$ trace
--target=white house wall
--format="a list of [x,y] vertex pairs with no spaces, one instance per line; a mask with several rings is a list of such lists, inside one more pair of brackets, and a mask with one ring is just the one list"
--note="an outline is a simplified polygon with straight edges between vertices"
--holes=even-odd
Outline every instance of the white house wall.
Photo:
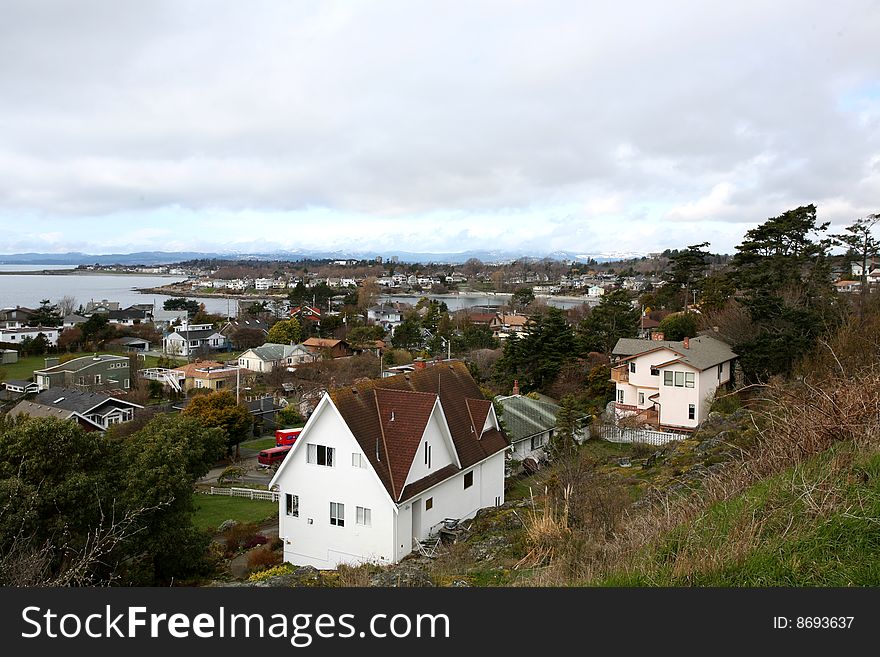
[[[352,452],[362,453],[360,447],[333,406],[328,403],[310,421],[297,443],[296,448],[289,453],[285,467],[277,482],[279,493],[279,535],[284,543],[284,560],[299,565],[309,565],[323,569],[334,568],[340,563],[395,562],[394,539],[394,506],[365,457],[366,468],[352,467]],[[309,443],[335,448],[335,464],[331,467],[307,463],[307,447]],[[330,525],[330,502],[343,503],[345,526]],[[286,493],[299,495],[299,517],[286,516]],[[367,527],[356,524],[356,506],[371,509],[371,526]]]
[[[664,425],[689,428],[696,427],[699,422],[699,406],[701,391],[702,373],[680,363],[667,366],[661,370],[661,379],[663,372],[689,372],[694,374],[695,380],[693,388],[670,386],[662,385],[660,397],[661,405],[660,423]],[[688,404],[696,404],[696,415],[694,421],[688,418],[689,411]]]
[[[408,501],[404,506],[419,503],[421,510],[421,530],[415,538],[423,539],[439,528],[446,518],[465,519],[473,517],[480,508],[495,506],[497,497],[499,504],[504,502],[504,475],[505,453],[502,451],[473,467],[459,473],[450,479],[422,493],[417,497]],[[473,471],[473,485],[464,490],[464,478],[467,473]],[[405,529],[402,525],[399,534],[398,546],[405,543]],[[432,499],[433,504],[430,510],[424,508],[427,499]],[[403,525],[407,520],[401,517],[398,521]]]

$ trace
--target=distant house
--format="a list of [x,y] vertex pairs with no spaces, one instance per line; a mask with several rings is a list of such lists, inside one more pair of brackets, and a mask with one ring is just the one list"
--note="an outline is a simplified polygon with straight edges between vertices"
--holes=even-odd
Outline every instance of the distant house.
[[498,313],[489,325],[495,338],[503,339],[513,334],[519,334],[525,332],[530,320],[524,315]]
[[11,349],[0,349],[0,364],[12,364],[18,362],[18,351]]
[[249,349],[240,355],[238,359],[238,365],[245,369],[256,372],[271,372],[277,367],[286,367],[317,360],[319,357],[302,345],[290,345],[268,343]]
[[144,339],[133,337],[123,337],[111,341],[110,343],[119,345],[128,351],[133,351],[142,352],[149,351],[150,347],[149,341]]
[[734,363],[737,356],[726,343],[707,335],[681,341],[647,340],[624,338],[619,339],[612,352],[619,364],[613,367],[611,380],[615,383],[615,411],[618,418],[631,417],[662,428],[695,429],[708,414],[711,401],[717,388],[731,381]]
[[57,345],[58,338],[62,329],[58,327],[48,327],[38,326],[36,327],[29,327],[7,328],[0,329],[0,342],[20,344],[29,338],[34,340],[40,333],[44,336],[48,345],[53,346]]
[[64,317],[62,321],[62,327],[66,329],[75,327],[88,321],[86,317],[76,314],[71,314]]
[[349,345],[344,340],[319,338],[312,337],[303,342],[302,346],[312,353],[319,357],[323,357],[326,353],[332,358],[337,358],[351,356],[353,352]]
[[163,339],[163,350],[166,354],[188,356],[195,353],[206,351],[218,351],[226,348],[228,343],[225,337],[210,324],[193,324],[176,328]]
[[29,322],[36,311],[28,308],[18,306],[13,308],[6,308],[0,309],[0,328],[15,328],[26,327]]
[[252,317],[239,317],[241,318],[230,319],[219,331],[234,348],[242,348],[236,342],[236,335],[239,330],[245,329],[255,331],[259,331],[263,337],[267,336],[270,327],[268,321],[262,318]]
[[24,395],[34,393],[38,391],[38,387],[35,382],[20,380],[9,380],[3,382],[4,399],[14,399]]
[[58,358],[46,358],[46,367],[33,373],[40,391],[55,387],[72,388],[81,391],[95,392],[105,390],[119,389],[126,390],[130,388],[130,367],[129,358],[124,356],[94,354],[94,356],[86,356],[75,358],[60,364]]
[[846,280],[842,280],[834,283],[835,289],[839,292],[844,292],[848,293],[857,292],[861,289],[861,281]]
[[[45,417],[52,417],[54,412],[61,416],[65,413],[80,415],[100,426],[104,430],[115,424],[131,421],[137,410],[144,409],[141,405],[102,393],[88,392],[66,388],[54,387],[39,393],[32,401],[22,402],[12,412],[16,412]],[[34,406],[39,406],[46,410],[33,409]]]
[[150,320],[150,311],[134,307],[130,307],[122,310],[112,310],[106,313],[109,324],[128,326],[132,326],[144,323]]
[[367,309],[367,320],[372,323],[381,326],[387,331],[390,331],[392,335],[394,331],[402,322],[402,313],[400,309],[392,304],[381,304]]
[[643,339],[647,339],[651,337],[651,333],[660,326],[660,322],[653,319],[646,315],[643,315],[640,319],[639,337]]
[[199,389],[218,390],[235,388],[239,376],[239,368],[213,361],[200,361],[176,368],[171,371],[176,374],[176,380],[184,382],[182,386],[184,390]]
[[377,381],[371,381],[325,394],[269,485],[279,491],[279,537],[284,544],[284,561],[323,568],[368,562],[395,563],[410,553],[423,540],[436,534],[446,521],[471,518],[482,508],[503,504],[505,454],[510,446],[499,425],[491,402],[485,399],[463,363],[457,362]]
[[83,311],[83,315],[89,316],[93,314],[106,314],[112,311],[116,311],[120,310],[120,306],[119,302],[114,302],[105,299],[98,301],[90,300]]
[[322,311],[315,306],[305,305],[292,307],[290,310],[290,316],[298,319],[299,320],[308,320],[314,322],[320,322],[322,315]]
[[592,285],[587,288],[587,296],[597,298],[602,296],[605,294],[606,290],[602,287],[598,285]]

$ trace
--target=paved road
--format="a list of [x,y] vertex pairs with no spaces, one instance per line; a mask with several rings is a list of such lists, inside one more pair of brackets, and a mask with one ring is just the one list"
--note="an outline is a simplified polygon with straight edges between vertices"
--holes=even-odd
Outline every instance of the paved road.
[[[264,469],[259,465],[256,456],[245,456],[243,449],[242,454],[243,458],[234,465],[246,469],[246,474],[236,481],[239,483],[260,484],[267,487],[275,471]],[[216,485],[218,482],[218,477],[224,472],[228,465],[224,463],[215,465],[206,476],[196,483],[208,485]]]

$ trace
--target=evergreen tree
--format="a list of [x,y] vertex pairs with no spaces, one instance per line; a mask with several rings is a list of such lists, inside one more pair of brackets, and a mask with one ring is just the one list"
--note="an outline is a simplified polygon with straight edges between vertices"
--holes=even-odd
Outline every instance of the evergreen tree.
[[848,250],[847,255],[852,257],[860,264],[861,270],[860,280],[861,284],[859,310],[860,315],[864,315],[864,306],[868,288],[867,276],[870,262],[880,254],[880,241],[873,234],[874,227],[880,220],[880,214],[874,214],[857,220],[851,225],[846,227],[844,233],[837,234],[832,236],[834,243],[839,246],[845,246]]
[[635,338],[638,334],[641,313],[639,309],[633,307],[628,294],[625,290],[616,290],[603,296],[600,302],[578,326],[577,334],[583,352],[595,351],[609,354],[619,338]]
[[753,323],[759,330],[757,337],[732,347],[740,356],[740,363],[749,380],[762,379],[774,374],[788,374],[797,359],[814,347],[823,329],[834,317],[834,293],[830,283],[830,271],[827,254],[831,241],[821,236],[829,224],[818,224],[815,205],[807,205],[784,213],[747,232],[732,261],[732,276],[739,289],[739,299],[747,309]]

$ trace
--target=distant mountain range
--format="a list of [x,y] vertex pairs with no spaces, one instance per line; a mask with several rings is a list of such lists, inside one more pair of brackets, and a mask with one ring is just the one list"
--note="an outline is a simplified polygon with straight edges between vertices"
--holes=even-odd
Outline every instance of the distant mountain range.
[[401,263],[415,263],[461,264],[472,258],[488,263],[502,263],[524,258],[539,260],[546,258],[559,261],[586,262],[591,259],[602,262],[641,257],[645,254],[631,252],[584,254],[561,251],[540,255],[525,252],[471,251],[456,253],[419,253],[390,251],[385,253],[348,251],[279,251],[267,253],[222,252],[218,253],[196,252],[171,252],[152,251],[123,254],[109,254],[99,255],[76,252],[47,254],[43,253],[0,254],[0,264],[57,265],[160,265],[201,259],[240,260],[284,260],[293,261],[311,259],[340,259],[371,260],[380,255],[386,262],[395,255]]

